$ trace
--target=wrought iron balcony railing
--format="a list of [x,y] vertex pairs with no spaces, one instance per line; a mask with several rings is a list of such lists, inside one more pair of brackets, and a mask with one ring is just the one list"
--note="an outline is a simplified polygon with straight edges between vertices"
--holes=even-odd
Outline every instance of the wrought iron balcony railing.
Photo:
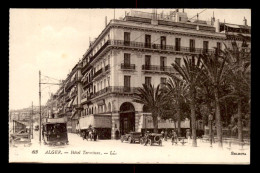
[[198,54],[209,53],[213,53],[216,51],[213,49],[209,49],[206,51],[202,48],[187,47],[179,46],[175,46],[162,44],[158,44],[141,42],[128,41],[120,40],[108,40],[95,54],[91,57],[89,62],[85,64],[85,65],[82,70],[82,72],[84,72],[88,70],[91,66],[90,64],[106,47],[110,45],[115,46],[120,46],[136,48],[143,48],[155,50],[161,50],[177,52],[184,53],[193,53]]
[[153,71],[167,72],[172,73],[176,72],[173,67],[169,66],[165,66],[153,65],[142,65],[142,70],[147,71],[151,71],[155,72]]
[[135,64],[126,64],[122,63],[121,65],[121,69],[126,70],[135,70]]
[[138,87],[133,87],[117,86],[110,86],[108,87],[107,87],[99,91],[98,91],[91,96],[86,97],[89,99],[91,99],[106,93],[112,93],[127,94],[133,94],[138,91],[137,90]]

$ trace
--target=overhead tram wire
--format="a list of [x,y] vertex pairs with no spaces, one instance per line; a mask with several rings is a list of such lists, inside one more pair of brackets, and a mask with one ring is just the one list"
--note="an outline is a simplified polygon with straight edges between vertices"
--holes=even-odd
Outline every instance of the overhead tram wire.
[[43,75],[41,75],[50,79],[51,79],[55,80],[60,81],[60,80],[47,76]]

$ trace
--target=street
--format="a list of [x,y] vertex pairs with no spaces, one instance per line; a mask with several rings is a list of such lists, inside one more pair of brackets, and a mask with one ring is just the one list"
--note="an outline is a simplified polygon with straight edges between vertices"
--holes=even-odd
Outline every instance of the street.
[[146,146],[138,144],[130,144],[126,142],[121,143],[121,140],[108,140],[88,141],[84,140],[76,134],[68,133],[69,145],[61,146],[49,146],[39,143],[39,132],[34,132],[34,137],[32,140],[32,144],[30,147],[21,145],[10,146],[9,151],[9,162],[30,162],[53,163],[127,163],[167,163],[171,164],[176,163],[180,164],[185,163],[195,164],[196,163],[203,163],[208,164],[217,163],[234,164],[232,163],[249,164],[250,160],[250,148],[248,145],[243,147],[243,151],[239,149],[240,147],[234,144],[230,150],[228,148],[228,144],[224,143],[222,149],[217,149],[217,143],[213,143],[213,147],[211,148],[208,142],[202,142],[199,138],[197,141],[199,147],[192,147],[190,143],[186,143],[184,146],[178,142],[178,145],[172,145],[170,140],[163,142],[162,147],[155,144],[152,146]]

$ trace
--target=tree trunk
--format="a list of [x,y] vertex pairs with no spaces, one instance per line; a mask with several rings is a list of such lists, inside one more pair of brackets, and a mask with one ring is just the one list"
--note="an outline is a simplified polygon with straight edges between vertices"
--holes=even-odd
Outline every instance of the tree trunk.
[[153,116],[153,123],[154,129],[154,133],[158,133],[158,117],[157,116]]
[[241,107],[242,105],[240,104],[242,104],[240,99],[238,99],[238,124],[237,122],[238,130],[238,138],[239,142],[242,142],[243,140],[243,133],[242,120]]
[[220,112],[220,106],[218,92],[217,88],[214,89],[215,103],[216,109],[215,111],[216,115],[215,120],[216,118],[216,124],[217,132],[218,144],[219,148],[222,148],[223,147],[222,140],[222,124]]
[[192,132],[192,145],[193,147],[197,147],[196,134],[196,124],[195,109],[195,104],[193,99],[192,99],[190,104],[191,114],[191,124],[192,128],[191,126]]
[[178,129],[178,136],[181,136],[181,118],[179,104],[177,107],[177,115]]

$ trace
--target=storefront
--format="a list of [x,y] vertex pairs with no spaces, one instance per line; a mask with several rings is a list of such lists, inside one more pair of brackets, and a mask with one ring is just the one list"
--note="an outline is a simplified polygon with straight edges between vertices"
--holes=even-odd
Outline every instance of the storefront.
[[111,115],[103,114],[93,114],[83,117],[79,118],[79,129],[81,130],[85,130],[91,127],[97,130],[97,132],[100,140],[101,139],[111,139],[111,128],[112,122],[111,124],[112,118],[111,120]]

